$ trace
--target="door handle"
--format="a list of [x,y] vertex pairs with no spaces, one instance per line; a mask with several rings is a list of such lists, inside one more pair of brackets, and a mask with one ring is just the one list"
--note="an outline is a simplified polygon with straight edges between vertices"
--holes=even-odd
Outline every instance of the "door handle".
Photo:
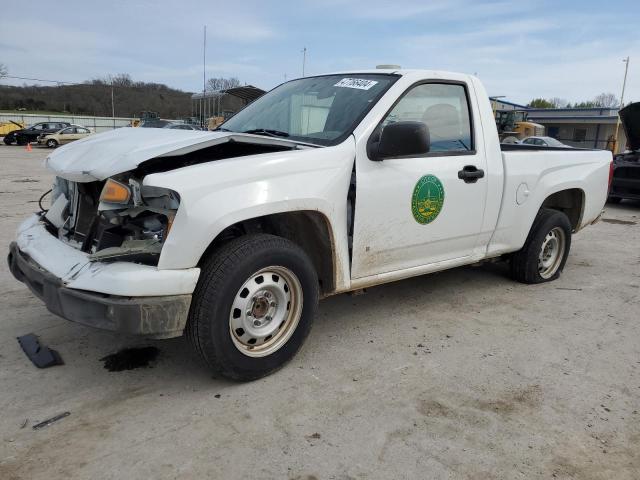
[[462,168],[458,173],[458,178],[462,180],[466,183],[475,183],[479,179],[484,177],[484,170],[480,169],[473,165],[467,165]]

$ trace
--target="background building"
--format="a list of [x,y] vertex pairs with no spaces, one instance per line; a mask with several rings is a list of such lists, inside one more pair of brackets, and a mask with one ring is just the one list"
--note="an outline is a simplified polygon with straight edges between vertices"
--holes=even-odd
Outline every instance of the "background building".
[[207,126],[209,117],[222,117],[226,120],[247,105],[264,94],[265,90],[249,85],[246,86],[237,87],[224,90],[214,91],[204,93],[199,93],[192,95],[192,117],[199,119],[199,124]]
[[[545,127],[545,135],[555,138],[564,143],[571,146],[583,148],[611,149],[616,127],[619,109],[598,107],[590,108],[531,108],[499,98],[490,97],[493,111],[508,111],[513,110],[526,112],[528,121],[540,124]],[[624,151],[627,142],[623,126],[619,127],[617,152]]]
[[[614,137],[618,113],[618,108],[598,108],[567,108],[545,109],[527,109],[528,119],[545,126],[546,135],[557,139],[565,144],[577,147],[605,149]],[[619,141],[618,151],[624,150],[626,143],[624,129],[620,126],[618,136]]]

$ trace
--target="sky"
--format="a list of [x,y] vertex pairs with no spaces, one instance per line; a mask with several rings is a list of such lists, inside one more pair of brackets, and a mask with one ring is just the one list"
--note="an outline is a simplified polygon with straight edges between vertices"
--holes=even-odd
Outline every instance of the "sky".
[[[73,82],[128,72],[134,80],[162,83],[187,91],[202,91],[203,70],[203,25],[207,25],[206,77],[237,77],[242,82],[269,90],[286,79],[302,76],[302,48],[307,48],[306,75],[354,69],[372,68],[379,64],[396,64],[406,68],[424,68],[477,74],[491,95],[503,95],[513,102],[526,103],[536,97],[559,97],[571,102],[588,100],[605,91],[620,95],[624,73],[623,57],[631,56],[625,101],[640,100],[640,0],[561,0],[513,1],[433,0],[365,0],[227,1],[103,0],[99,2],[60,0],[53,9],[50,1],[30,0],[29,15],[10,14],[22,10],[6,8],[0,18],[0,62],[8,67],[9,75]],[[1,84],[37,83],[3,77]]]

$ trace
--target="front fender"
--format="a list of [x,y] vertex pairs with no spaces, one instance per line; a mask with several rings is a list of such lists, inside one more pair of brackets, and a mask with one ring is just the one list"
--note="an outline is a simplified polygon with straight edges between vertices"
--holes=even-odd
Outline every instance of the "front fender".
[[180,195],[181,203],[169,234],[165,242],[157,268],[166,269],[190,268],[196,266],[207,248],[224,229],[238,222],[266,215],[296,211],[317,211],[323,214],[330,224],[336,256],[340,263],[337,267],[340,276],[348,279],[347,214],[347,195],[355,153],[354,141],[351,137],[338,146],[271,153],[219,160],[147,176],[143,184],[173,189]]

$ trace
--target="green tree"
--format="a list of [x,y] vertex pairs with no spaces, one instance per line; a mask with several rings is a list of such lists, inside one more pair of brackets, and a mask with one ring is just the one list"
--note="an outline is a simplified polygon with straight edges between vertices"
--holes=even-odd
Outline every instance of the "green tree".
[[555,105],[550,101],[543,98],[534,98],[528,105],[528,107],[535,108],[541,108],[548,109],[555,108]]

